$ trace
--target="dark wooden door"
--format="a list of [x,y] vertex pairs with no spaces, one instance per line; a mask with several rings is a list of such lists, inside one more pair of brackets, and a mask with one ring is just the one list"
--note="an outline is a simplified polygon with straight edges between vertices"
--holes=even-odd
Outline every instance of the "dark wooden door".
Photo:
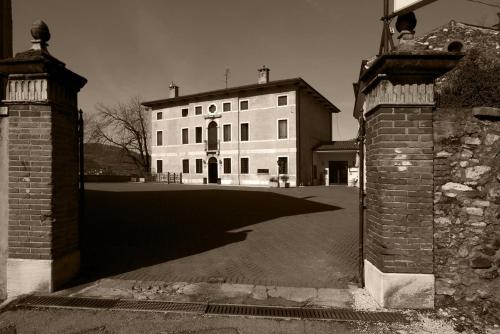
[[348,162],[346,161],[329,161],[329,183],[332,184],[344,184],[346,185],[348,181]]
[[216,159],[212,157],[212,158],[209,159],[208,166],[208,182],[211,183],[217,183],[218,175],[218,166],[217,159]]

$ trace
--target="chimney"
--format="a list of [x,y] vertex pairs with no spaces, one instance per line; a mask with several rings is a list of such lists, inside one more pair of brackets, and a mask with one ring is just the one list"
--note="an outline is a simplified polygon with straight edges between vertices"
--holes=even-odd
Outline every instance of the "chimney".
[[259,75],[258,78],[258,83],[261,84],[265,84],[269,82],[269,68],[268,68],[264,65],[263,67],[258,70]]
[[179,96],[179,87],[173,82],[172,82],[169,87],[169,98],[175,98]]

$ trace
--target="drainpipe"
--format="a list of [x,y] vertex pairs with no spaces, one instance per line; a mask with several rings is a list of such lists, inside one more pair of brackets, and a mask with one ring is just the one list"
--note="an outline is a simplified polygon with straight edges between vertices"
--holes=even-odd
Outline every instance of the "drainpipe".
[[362,111],[359,120],[359,133],[358,137],[359,163],[359,252],[358,256],[359,266],[359,270],[360,286],[362,289],[365,285],[364,276],[364,206],[364,199],[365,195],[364,188],[364,167],[365,161],[364,152],[365,130],[364,115]]
[[238,185],[241,185],[241,167],[240,148],[240,126],[241,128],[240,121],[240,98],[238,95],[237,102],[237,145],[238,149],[237,150],[237,157],[238,163],[237,161],[238,169]]
[[[296,90],[296,101],[295,105],[296,105],[295,109],[296,121],[296,145],[297,149],[296,158],[296,187],[300,186],[302,181],[301,158],[302,151],[301,146],[300,116],[301,110],[300,105],[301,101],[300,97],[301,91],[300,85]],[[279,183],[279,173],[278,175],[278,185]]]

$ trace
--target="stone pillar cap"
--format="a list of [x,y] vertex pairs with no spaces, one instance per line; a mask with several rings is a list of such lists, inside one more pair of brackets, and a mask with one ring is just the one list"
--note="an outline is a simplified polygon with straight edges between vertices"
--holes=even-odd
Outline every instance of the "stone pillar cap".
[[12,58],[0,60],[0,75],[18,75],[33,76],[48,75],[52,78],[60,80],[73,87],[78,91],[87,83],[87,79],[67,69],[65,64],[61,61],[49,54],[46,47],[48,39],[50,41],[50,32],[46,23],[41,20],[33,22],[31,30],[33,46],[28,50],[18,53]]
[[361,74],[360,79],[365,85],[364,92],[371,89],[383,76],[389,80],[408,81],[408,83],[431,82],[453,69],[465,54],[461,52],[451,52],[439,51],[419,50],[417,51],[397,51],[381,55]]

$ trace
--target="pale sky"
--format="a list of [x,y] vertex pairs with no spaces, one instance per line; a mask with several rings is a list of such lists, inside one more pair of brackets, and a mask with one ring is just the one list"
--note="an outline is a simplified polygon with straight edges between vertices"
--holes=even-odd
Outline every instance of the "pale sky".
[[[24,51],[30,47],[30,26],[35,20],[42,19],[48,24],[52,37],[48,47],[52,55],[66,63],[67,67],[90,80],[79,95],[80,107],[86,112],[93,112],[96,103],[113,104],[137,95],[144,100],[168,98],[168,85],[172,81],[179,85],[181,95],[206,91],[225,87],[224,74],[226,68],[230,69],[229,86],[236,86],[255,83],[257,79],[257,69],[263,65],[270,68],[271,80],[302,77],[343,111],[334,118],[334,140],[352,139],[357,131],[357,122],[352,117],[354,98],[351,84],[357,80],[361,60],[377,53],[381,32],[382,0],[117,0],[13,0],[14,52]],[[500,9],[464,0],[440,0],[416,12],[419,23],[416,29],[420,35],[447,23],[452,19],[473,24],[491,26],[497,22],[496,12]],[[500,0],[483,0],[493,4],[500,4]]]

